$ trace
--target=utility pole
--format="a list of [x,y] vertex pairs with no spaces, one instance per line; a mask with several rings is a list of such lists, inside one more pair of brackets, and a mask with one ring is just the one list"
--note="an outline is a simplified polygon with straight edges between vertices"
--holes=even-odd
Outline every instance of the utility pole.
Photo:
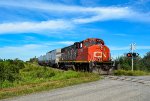
[[135,43],[132,43],[131,45],[131,49],[130,47],[132,54],[132,72],[134,70],[133,66],[134,66],[133,60],[134,56],[133,57],[133,52],[135,49]]

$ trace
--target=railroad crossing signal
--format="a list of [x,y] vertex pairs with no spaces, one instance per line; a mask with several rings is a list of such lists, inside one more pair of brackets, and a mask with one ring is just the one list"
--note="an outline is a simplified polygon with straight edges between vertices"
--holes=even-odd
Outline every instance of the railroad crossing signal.
[[139,55],[139,54],[134,52],[135,48],[136,49],[135,45],[137,44],[133,43],[129,45],[132,46],[130,48],[131,52],[129,53],[127,53],[127,57],[131,57],[132,59],[131,58],[132,62],[132,72],[133,70],[133,58],[140,56]]
[[129,53],[125,54],[128,56],[126,57],[132,57],[133,55],[133,59],[134,58],[139,56],[139,54],[134,52],[133,53]]

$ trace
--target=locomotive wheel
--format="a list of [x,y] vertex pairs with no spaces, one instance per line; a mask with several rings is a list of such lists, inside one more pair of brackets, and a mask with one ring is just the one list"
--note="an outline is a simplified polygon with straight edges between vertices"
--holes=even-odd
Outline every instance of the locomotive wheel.
[[89,72],[92,72],[93,70],[92,62],[90,62],[89,65]]
[[101,68],[98,68],[98,74],[101,74],[102,71]]
[[79,66],[77,65],[75,65],[75,70],[78,71],[79,71]]
[[67,69],[64,64],[61,64],[59,68],[63,70],[67,70]]
[[101,70],[102,71],[100,67],[94,67],[93,70],[94,73],[101,74]]
[[73,65],[72,70],[74,70],[75,72],[76,69],[75,65]]
[[111,74],[110,73],[110,68],[107,64],[106,69],[107,67],[107,75]]
[[85,64],[86,72],[89,72],[89,68],[87,64],[86,66]]

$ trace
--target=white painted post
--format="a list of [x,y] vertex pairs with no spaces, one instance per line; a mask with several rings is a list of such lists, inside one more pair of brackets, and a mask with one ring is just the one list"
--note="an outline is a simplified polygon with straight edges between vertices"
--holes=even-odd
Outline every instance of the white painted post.
[[133,58],[133,52],[135,49],[135,43],[133,44],[132,42],[131,47],[132,59],[132,72],[134,69],[134,64],[133,60],[134,56]]
[[133,70],[133,43],[131,44],[132,56],[132,72]]

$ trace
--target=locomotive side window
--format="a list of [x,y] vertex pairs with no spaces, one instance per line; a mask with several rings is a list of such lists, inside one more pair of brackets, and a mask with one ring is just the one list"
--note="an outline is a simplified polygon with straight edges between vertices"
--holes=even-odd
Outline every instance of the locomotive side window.
[[84,42],[84,44],[87,48],[89,46],[89,42]]
[[79,49],[80,48],[80,44],[81,43],[77,42],[75,43],[74,44],[76,49]]
[[80,43],[80,47],[81,49],[83,45],[81,44],[83,43]]

